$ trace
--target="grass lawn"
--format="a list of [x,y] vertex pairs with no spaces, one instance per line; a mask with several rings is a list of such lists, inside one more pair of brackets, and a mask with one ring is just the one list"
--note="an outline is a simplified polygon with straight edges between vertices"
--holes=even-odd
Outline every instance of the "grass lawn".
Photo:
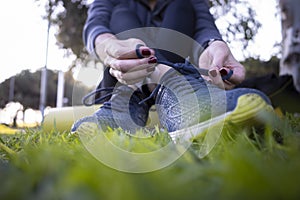
[[[212,152],[202,159],[198,159],[195,153],[197,149],[197,141],[176,161],[167,167],[154,172],[135,174],[121,172],[106,166],[93,157],[84,147],[78,135],[67,132],[45,132],[41,129],[30,129],[23,133],[11,135],[0,135],[0,200],[13,199],[85,199],[103,199],[107,200],[124,199],[132,200],[147,199],[241,199],[300,199],[300,118],[288,114],[282,118],[266,124],[264,128],[254,128],[245,130],[229,125],[224,128],[220,139]],[[163,143],[170,140],[167,134],[163,133],[156,134],[141,145],[139,141],[121,132],[110,132],[110,137],[113,141],[122,145],[132,151],[145,151],[161,147]],[[110,155],[110,151],[105,153],[118,159],[118,155]]]

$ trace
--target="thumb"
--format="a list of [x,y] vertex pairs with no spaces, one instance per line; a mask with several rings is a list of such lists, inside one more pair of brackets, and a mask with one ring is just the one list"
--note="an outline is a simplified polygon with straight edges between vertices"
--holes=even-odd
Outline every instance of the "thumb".
[[213,84],[217,85],[219,87],[224,89],[225,88],[223,78],[222,80],[221,73],[220,74],[219,69],[216,67],[215,67],[211,69],[210,68],[208,75],[209,73],[209,76]]
[[211,61],[211,66],[208,67],[211,69],[218,69],[218,72],[222,67],[223,69],[224,58],[225,60],[224,56],[213,56],[212,63]]

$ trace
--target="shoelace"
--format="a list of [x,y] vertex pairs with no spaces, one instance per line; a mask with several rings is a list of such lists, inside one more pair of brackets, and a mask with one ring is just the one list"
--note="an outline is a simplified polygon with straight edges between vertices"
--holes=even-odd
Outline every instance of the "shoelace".
[[[109,87],[105,88],[100,88],[93,91],[89,93],[83,97],[82,102],[85,106],[91,106],[99,102],[99,103],[106,99],[107,97],[120,92],[121,91],[117,88],[113,87]],[[141,104],[147,101],[156,95],[161,85],[160,84],[155,87],[155,88],[148,97],[139,102],[139,104]],[[167,61],[158,61],[158,64],[164,64],[169,66],[175,69],[179,70],[180,66],[177,64]],[[110,91],[110,92],[104,95],[99,98],[88,101],[89,99],[102,91]],[[187,63],[187,61],[186,61],[184,65],[188,64]]]
[[[89,93],[85,96],[83,97],[82,101],[85,106],[91,106],[99,102],[100,103],[109,96],[121,92],[121,90],[117,88],[113,87],[110,87],[106,88],[100,88],[93,91]],[[189,58],[187,58],[184,63],[173,63],[168,61],[158,60],[157,64],[163,64],[171,67],[180,73],[184,75],[192,74],[202,76],[200,75],[204,75],[208,76],[208,69],[199,68],[195,67],[188,67],[188,68],[185,66],[191,65],[189,61]],[[159,89],[161,86],[161,84],[158,84],[148,97],[139,102],[139,104],[141,104],[147,101],[153,97],[158,93]],[[95,94],[99,93],[103,91],[111,91],[111,92],[104,95],[99,98],[95,99],[92,101],[88,102],[88,101],[91,97],[97,95]],[[229,73],[223,76],[222,77],[223,80],[227,80],[233,75],[233,71],[231,70],[230,69]]]
[[[107,98],[107,97],[112,95],[115,94],[119,93],[121,91],[117,88],[113,87],[110,87],[106,88],[100,88],[93,91],[89,93],[83,97],[82,102],[85,106],[91,106],[97,103],[102,101]],[[104,95],[99,98],[95,99],[89,103],[88,101],[91,97],[97,95],[95,94],[99,93],[103,91],[110,91],[112,92],[105,94],[107,95]]]
[[[200,78],[202,73],[204,75],[208,74],[208,70],[206,69],[198,68],[198,69],[194,67],[188,67],[186,66],[191,65],[189,61],[189,59],[188,57],[185,61],[185,63],[174,63],[167,61],[160,61],[158,60],[157,64],[163,64],[171,67],[183,75],[193,74],[194,75],[198,75]],[[153,97],[157,94],[161,86],[161,84],[158,84],[148,97],[139,102],[139,104],[141,104],[147,101]]]

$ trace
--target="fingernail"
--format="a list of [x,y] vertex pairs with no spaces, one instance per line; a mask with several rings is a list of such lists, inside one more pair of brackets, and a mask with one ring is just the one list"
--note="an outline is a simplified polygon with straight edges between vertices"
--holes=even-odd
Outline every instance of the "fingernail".
[[151,53],[149,49],[143,49],[142,48],[141,53],[143,56],[147,56],[151,55]]
[[223,76],[224,76],[228,74],[227,70],[223,68],[219,71],[222,77]]
[[209,72],[212,77],[216,77],[217,75],[217,71],[216,70],[213,70],[209,71]]
[[156,57],[150,57],[148,61],[148,64],[152,64],[157,63],[157,61]]

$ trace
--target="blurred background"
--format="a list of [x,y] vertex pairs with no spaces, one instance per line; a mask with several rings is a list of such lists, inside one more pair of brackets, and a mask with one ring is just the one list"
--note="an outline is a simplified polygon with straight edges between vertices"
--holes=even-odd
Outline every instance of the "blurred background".
[[[4,9],[0,14],[2,28],[0,40],[1,56],[0,91],[0,123],[19,127],[39,125],[48,109],[76,105],[81,105],[81,97],[96,86],[102,78],[103,65],[87,55],[83,46],[82,39],[82,30],[87,14],[87,9],[92,0],[19,0],[15,1],[3,1],[2,5]],[[247,78],[270,73],[278,74],[279,62],[281,55],[281,36],[280,13],[277,0],[270,0],[266,1],[254,0],[249,1],[243,0],[224,1],[220,0],[210,0],[211,11],[215,18],[218,27],[223,35],[224,39],[228,42],[235,57],[247,67]],[[74,87],[79,88],[82,93],[76,97],[72,96]]]

